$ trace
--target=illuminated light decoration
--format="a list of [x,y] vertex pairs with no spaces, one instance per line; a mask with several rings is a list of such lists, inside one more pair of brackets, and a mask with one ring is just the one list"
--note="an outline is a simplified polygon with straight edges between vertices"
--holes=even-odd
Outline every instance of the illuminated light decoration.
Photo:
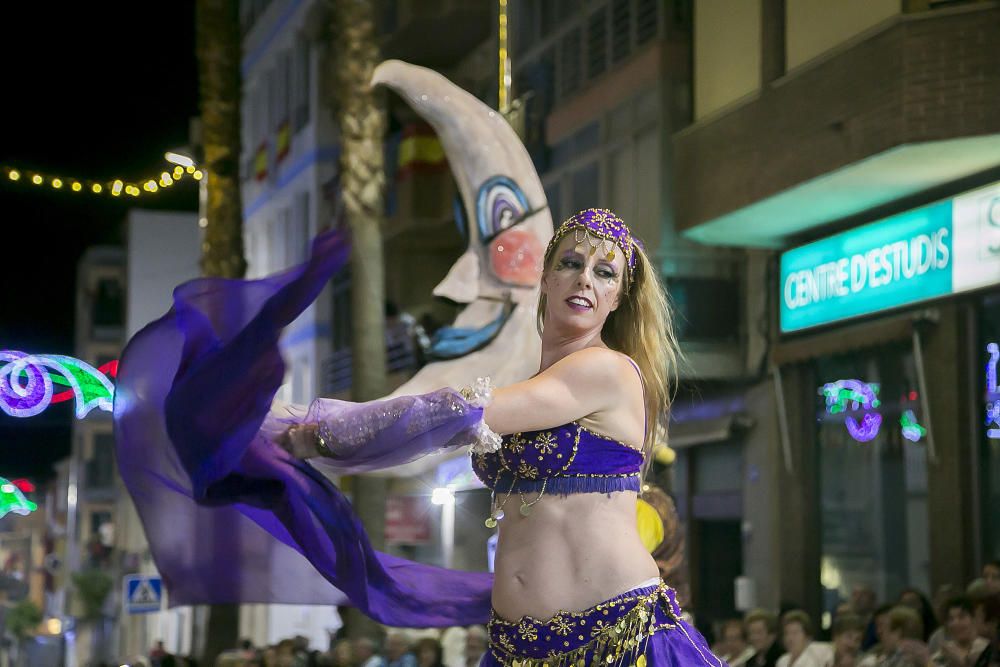
[[[23,418],[37,415],[54,402],[75,399],[75,416],[81,420],[95,408],[109,412],[113,410],[114,385],[106,374],[82,361],[71,357],[59,355],[31,355],[13,350],[0,350],[0,410],[11,416]],[[117,371],[117,364],[103,366],[113,377]],[[67,391],[55,395],[54,384],[68,387]]]
[[194,160],[189,156],[171,151],[165,152],[164,159],[168,162],[177,165],[178,168],[188,167],[193,168],[194,166]]
[[12,484],[23,492],[26,493],[31,493],[36,491],[36,487],[33,483],[26,479],[16,479],[9,482]]
[[0,478],[0,519],[9,513],[13,513],[25,516],[29,514],[37,509],[37,505],[26,498],[21,490],[16,485],[1,477]]
[[498,91],[498,108],[502,114],[509,110],[509,97],[511,85],[511,62],[508,49],[508,27],[507,0],[499,0],[498,23],[498,58],[499,62]]
[[883,418],[878,412],[867,412],[880,406],[880,402],[877,396],[880,386],[876,383],[864,383],[857,380],[849,379],[827,383],[822,387],[821,392],[825,399],[827,412],[832,415],[846,413],[848,402],[853,410],[866,409],[860,420],[845,414],[844,424],[852,438],[859,442],[869,442],[878,435]]
[[901,429],[903,437],[912,442],[918,442],[926,433],[926,429],[917,423],[913,410],[906,410],[900,418]]
[[822,389],[822,393],[826,400],[827,411],[831,414],[838,414],[846,411],[848,401],[852,404],[852,409],[856,410],[862,406],[873,409],[880,406],[878,395],[880,387],[877,383],[863,383],[857,380],[839,380],[835,382],[825,384]]
[[192,175],[194,179],[200,181],[203,177],[203,172],[200,170],[195,170]]
[[986,423],[987,429],[986,434],[988,439],[1000,439],[1000,398],[997,391],[997,365],[1000,360],[1000,346],[996,343],[988,343],[987,348],[990,358],[986,365]]
[[[137,196],[143,194],[139,184],[149,181],[156,183],[157,179],[144,179],[134,183],[121,179],[101,181],[52,174],[40,173],[33,171],[27,172],[22,169],[6,165],[0,165],[0,169],[5,173],[8,180],[17,183],[27,176],[27,181],[37,186],[48,184],[55,190],[70,190],[75,193],[85,192],[96,195],[107,193],[117,198],[123,194]],[[191,158],[168,153],[166,157],[176,156],[181,162],[174,160],[173,172],[163,171],[158,178],[161,187],[167,187],[180,181],[185,174],[201,173]],[[156,190],[147,190],[148,193]]]

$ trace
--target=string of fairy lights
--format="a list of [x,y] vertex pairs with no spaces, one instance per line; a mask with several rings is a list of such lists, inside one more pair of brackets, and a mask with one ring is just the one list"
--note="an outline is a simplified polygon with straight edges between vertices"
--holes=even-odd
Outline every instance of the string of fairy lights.
[[21,168],[14,165],[0,165],[4,180],[10,183],[51,190],[113,197],[151,195],[188,179],[200,181],[205,177],[204,169],[197,166],[190,157],[169,151],[165,156],[166,162],[173,164],[172,169],[165,170],[156,177],[139,180],[118,178],[106,180],[101,180],[73,177]]

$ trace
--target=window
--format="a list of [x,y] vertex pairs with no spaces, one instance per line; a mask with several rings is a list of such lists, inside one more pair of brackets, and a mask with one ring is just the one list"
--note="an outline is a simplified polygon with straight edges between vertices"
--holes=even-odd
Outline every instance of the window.
[[580,87],[581,62],[581,37],[580,28],[572,29],[562,40],[559,49],[560,56],[559,67],[559,98],[564,98],[575,92]]
[[334,351],[351,348],[351,332],[351,273],[349,268],[344,268],[332,281],[333,310],[332,315],[333,329],[332,334]]
[[114,452],[115,442],[112,433],[98,433],[94,435],[92,456],[85,462],[85,482],[87,490],[99,490],[112,489],[115,473]]
[[514,29],[511,35],[515,42],[514,46],[517,53],[523,53],[534,45],[538,38],[538,5],[546,3],[550,0],[522,0],[519,4],[512,8],[512,17],[514,21]]
[[278,74],[276,82],[277,105],[278,109],[274,131],[283,124],[291,122],[292,104],[292,88],[294,84],[294,76],[292,68],[292,53],[289,49],[278,55]]
[[606,71],[607,63],[607,10],[603,7],[590,16],[587,27],[587,62],[586,76],[588,80],[595,78]]
[[[820,499],[822,585],[826,591],[827,611],[833,613],[837,599],[847,599],[855,586],[870,586],[881,600],[896,599],[904,586],[910,586],[929,591],[929,545],[927,503],[927,452],[925,443],[904,438],[900,419],[906,417],[919,424],[922,420],[913,355],[908,345],[875,348],[816,360],[817,393],[815,403]],[[837,395],[837,384],[825,389],[825,385],[841,380],[855,380],[881,402],[873,408],[849,399],[831,404]],[[869,414],[881,415],[880,427],[870,418]],[[866,427],[849,432],[848,427],[859,423]]]
[[[995,560],[1000,557],[1000,512],[996,511],[1000,504],[1000,439],[992,438],[986,430],[996,428],[993,422],[984,425],[982,432],[979,459],[980,480],[982,502],[981,506],[983,545],[983,561]],[[983,360],[988,363],[990,359],[986,346],[990,343],[1000,343],[1000,299],[995,294],[985,297],[981,308],[980,323],[980,341],[979,352]],[[1000,396],[987,394],[985,372],[979,378],[982,388],[981,396],[991,403],[997,400]],[[977,408],[978,413],[986,423],[986,405],[981,403]]]
[[289,225],[290,213],[289,208],[282,208],[278,213],[277,219],[270,222],[268,227],[269,235],[267,252],[268,256],[268,273],[272,273],[287,268],[287,258],[285,250],[286,242],[286,231]]
[[304,261],[307,257],[310,239],[309,210],[309,192],[302,192],[296,194],[293,200],[293,204],[285,226],[285,236],[284,255],[286,267],[295,265]]
[[735,280],[720,278],[686,277],[672,276],[667,279],[667,288],[675,313],[675,329],[679,340],[691,342],[732,342],[737,340],[741,318],[739,283]]
[[571,211],[576,212],[588,208],[600,206],[599,164],[596,160],[573,172],[571,179],[572,186],[571,197]]
[[641,45],[655,38],[658,33],[659,27],[659,20],[658,9],[661,3],[657,0],[637,0],[636,25],[636,44]]
[[612,0],[611,6],[612,16],[611,42],[612,54],[612,62],[616,64],[628,57],[631,52],[632,15],[631,10],[631,0]]
[[310,122],[311,100],[311,81],[310,77],[311,65],[311,46],[306,35],[299,34],[294,50],[294,98],[293,121],[293,131],[298,132]]
[[94,288],[92,310],[92,336],[97,340],[106,340],[120,337],[120,328],[123,324],[124,310],[124,296],[121,283],[117,277],[106,277],[98,280]]

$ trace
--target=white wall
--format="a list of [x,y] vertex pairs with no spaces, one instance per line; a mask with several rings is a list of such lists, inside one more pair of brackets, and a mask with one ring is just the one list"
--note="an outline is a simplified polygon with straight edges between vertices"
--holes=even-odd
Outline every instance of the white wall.
[[129,339],[145,325],[165,314],[171,305],[173,288],[181,283],[199,276],[199,232],[196,213],[167,212],[132,209],[127,220],[127,285],[126,330]]

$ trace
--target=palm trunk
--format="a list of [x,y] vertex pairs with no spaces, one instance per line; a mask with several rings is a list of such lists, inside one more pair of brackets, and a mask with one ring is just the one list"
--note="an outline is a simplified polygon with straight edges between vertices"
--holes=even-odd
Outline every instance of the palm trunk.
[[236,278],[244,277],[246,267],[244,255],[239,174],[241,78],[240,65],[241,43],[237,0],[198,0],[196,12],[203,148],[203,163],[207,171],[207,201],[203,214],[208,222],[204,230],[201,265],[203,275]]
[[[201,269],[204,276],[243,278],[246,268],[244,254],[239,173],[241,81],[240,63],[241,53],[238,0],[198,0],[196,7],[196,47],[199,65],[203,154],[203,164],[207,173],[207,191],[200,214],[206,221],[202,243]],[[195,615],[203,620],[195,630],[200,636],[195,648],[203,665],[213,665],[220,652],[236,647],[239,624],[239,605],[209,605]],[[240,549],[224,526],[217,526],[212,538],[226,543],[226,549]]]
[[[373,70],[379,60],[375,29],[375,8],[372,0],[335,0],[330,3],[334,52],[331,64],[341,148],[340,167],[346,218],[352,234],[352,354],[353,372],[352,395],[357,402],[382,397],[386,392],[385,314],[385,293],[382,232],[384,177],[383,141],[386,121],[383,106],[369,84]],[[354,481],[354,506],[376,548],[383,548],[386,482],[381,479],[357,476]],[[358,613],[350,613],[345,620],[351,636],[373,635],[378,626]]]

